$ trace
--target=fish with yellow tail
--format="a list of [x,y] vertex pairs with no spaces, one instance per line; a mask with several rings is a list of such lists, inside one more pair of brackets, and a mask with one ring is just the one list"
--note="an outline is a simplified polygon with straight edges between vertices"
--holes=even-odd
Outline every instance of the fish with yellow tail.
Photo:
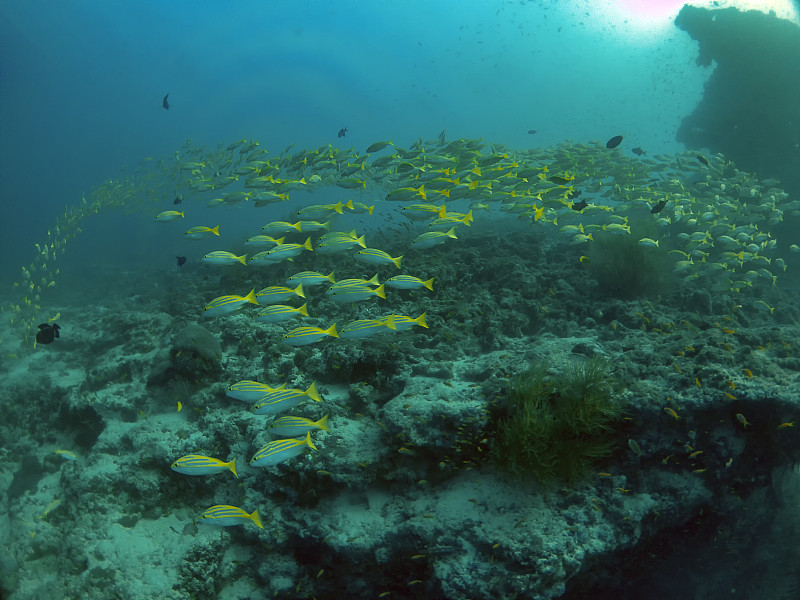
[[322,403],[322,399],[314,382],[310,387],[306,390],[287,388],[275,390],[263,396],[257,400],[253,408],[253,413],[257,415],[273,415],[293,408],[299,404],[307,398]]
[[245,402],[255,402],[268,394],[286,388],[285,383],[277,387],[270,386],[262,383],[250,380],[241,380],[229,386],[226,396]]
[[251,522],[260,528],[264,529],[257,510],[249,513],[238,507],[227,505],[215,505],[205,510],[197,521],[202,524],[223,527],[245,524]]
[[420,250],[429,249],[446,242],[449,239],[458,239],[453,227],[446,232],[436,231],[431,231],[421,234],[412,242],[410,247],[413,249]]
[[256,300],[255,291],[251,289],[251,292],[245,296],[231,295],[218,297],[212,300],[204,309],[203,315],[207,317],[214,317],[229,314],[238,310],[248,303],[258,305],[258,301]]
[[389,254],[382,250],[374,248],[365,248],[355,253],[355,259],[364,263],[376,265],[387,265],[392,264],[400,269],[403,256],[391,257]]
[[184,213],[182,212],[170,210],[171,211],[164,211],[155,216],[155,221],[160,222],[171,222],[184,217]]
[[196,226],[191,228],[184,233],[184,237],[187,239],[199,240],[208,238],[214,235],[219,236],[219,225],[212,228],[205,226]]
[[266,307],[257,313],[256,320],[261,322],[274,323],[287,321],[297,317],[303,316],[308,317],[307,304],[304,304],[297,308],[286,305],[277,304]]
[[392,315],[387,319],[391,319],[396,331],[405,331],[412,328],[415,325],[425,328],[429,328],[426,321],[426,313],[423,313],[415,318],[410,317],[403,315]]
[[257,452],[250,460],[250,465],[254,467],[265,467],[274,466],[302,454],[306,448],[317,450],[311,439],[309,430],[305,438],[295,439],[276,440],[268,443]]
[[426,288],[433,291],[433,286],[434,278],[431,278],[425,281],[417,277],[409,275],[398,275],[386,280],[385,285],[392,288],[399,289],[407,289],[405,290]]
[[214,251],[205,255],[200,261],[209,264],[226,266],[233,265],[238,263],[246,265],[247,254],[239,256],[227,251]]
[[327,422],[328,416],[326,415],[316,421],[304,417],[294,416],[286,416],[276,419],[271,425],[268,430],[272,434],[282,437],[295,437],[302,436],[313,430],[320,430],[330,432]]
[[176,472],[186,475],[195,476],[200,476],[211,475],[230,470],[238,479],[236,470],[235,459],[229,462],[225,462],[219,459],[195,454],[189,454],[178,459],[171,464],[171,469]]
[[286,333],[283,337],[281,341],[287,344],[295,346],[302,346],[312,344],[320,341],[326,337],[338,337],[338,334],[335,323],[325,330],[318,327],[308,326],[296,328]]

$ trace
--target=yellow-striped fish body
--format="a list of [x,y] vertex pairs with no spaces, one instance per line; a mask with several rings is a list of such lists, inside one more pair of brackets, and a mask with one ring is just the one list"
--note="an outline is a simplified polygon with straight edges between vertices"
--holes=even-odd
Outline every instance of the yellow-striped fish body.
[[235,295],[223,296],[213,299],[204,309],[204,316],[209,317],[214,317],[232,313],[239,309],[247,303],[258,305],[253,289],[249,294],[243,297]]
[[219,236],[219,225],[212,228],[205,226],[195,226],[186,231],[184,235],[186,239],[204,239],[212,236],[213,235]]
[[225,462],[219,459],[202,455],[190,454],[182,457],[173,462],[170,468],[174,471],[185,475],[196,476],[212,475],[229,470],[238,478],[235,463],[235,459],[229,462]]
[[287,321],[300,316],[308,316],[307,305],[304,304],[298,308],[286,305],[277,304],[268,306],[257,313],[256,320],[262,322],[274,323]]
[[205,510],[197,521],[199,523],[209,525],[225,527],[239,525],[251,522],[263,529],[263,526],[257,510],[249,514],[244,510],[235,506],[225,505],[215,505]]
[[409,275],[398,275],[386,280],[385,285],[397,289],[419,289],[425,287],[432,291],[433,287],[434,278],[424,281],[417,277]]
[[449,238],[458,239],[453,228],[446,232],[430,231],[422,234],[415,239],[411,244],[411,248],[420,250],[423,249],[428,249],[443,243]]
[[267,251],[267,256],[269,260],[278,262],[299,256],[304,250],[313,251],[313,248],[311,244],[311,238],[307,238],[305,242],[301,243],[286,243],[278,245]]
[[338,334],[335,323],[327,329],[322,329],[317,327],[307,326],[294,329],[286,333],[282,339],[283,342],[294,346],[302,346],[315,343],[327,337],[338,337]]
[[272,304],[279,303],[297,296],[305,299],[305,296],[302,285],[303,284],[299,284],[294,289],[282,286],[270,286],[257,292],[256,296],[261,304]]
[[278,221],[274,221],[262,227],[261,230],[276,234],[291,233],[297,231],[301,231],[301,225],[298,223],[293,223]]
[[317,450],[310,438],[310,430],[304,439],[295,439],[275,440],[267,444],[258,451],[250,460],[250,465],[254,467],[264,467],[273,466],[286,461],[299,455],[304,451],[306,447]]
[[373,297],[378,297],[382,299],[386,299],[384,286],[383,284],[374,289],[364,286],[353,285],[355,286],[333,287],[327,291],[334,301],[341,303],[352,303],[367,300]]
[[265,250],[252,255],[248,260],[248,265],[253,266],[269,266],[279,264],[280,261],[269,255],[269,250]]
[[328,275],[313,271],[303,271],[294,274],[287,279],[286,284],[290,286],[301,284],[306,288],[316,286],[327,282],[334,283],[333,271]]
[[382,333],[386,333],[387,331],[396,329],[392,317],[385,319],[363,319],[350,322],[343,326],[339,332],[339,336],[344,339],[364,339]]
[[356,260],[369,264],[382,265],[394,264],[398,269],[401,268],[402,255],[395,257],[391,257],[389,254],[382,250],[374,248],[365,248],[365,249],[358,251],[355,256]]
[[246,255],[237,256],[233,253],[226,251],[214,251],[205,255],[201,260],[203,262],[215,265],[233,265],[239,263],[246,265]]
[[229,386],[226,395],[235,399],[247,402],[254,402],[260,399],[269,393],[280,390],[285,389],[285,383],[277,387],[273,387],[265,384],[250,380],[241,380]]
[[322,401],[314,382],[306,391],[292,388],[275,390],[263,396],[257,400],[253,408],[253,413],[257,415],[272,415],[280,413],[295,407],[307,398],[309,398],[317,402]]
[[426,321],[426,313],[422,313],[419,317],[413,318],[402,315],[392,315],[393,322],[397,331],[405,331],[413,327],[414,324],[425,328],[429,328]]
[[269,428],[269,432],[275,435],[283,437],[298,437],[306,435],[310,431],[319,429],[325,431],[330,431],[327,422],[328,416],[326,415],[317,421],[312,420],[304,417],[294,416],[286,416],[275,419]]
[[155,220],[158,222],[170,222],[184,217],[184,213],[176,211],[164,211],[155,216]]

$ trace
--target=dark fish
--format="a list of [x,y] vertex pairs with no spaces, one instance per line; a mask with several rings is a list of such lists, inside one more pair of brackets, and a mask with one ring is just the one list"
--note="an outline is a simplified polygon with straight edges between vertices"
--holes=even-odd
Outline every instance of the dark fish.
[[527,131],[528,134],[532,135],[537,133],[537,130],[533,129]]
[[177,205],[181,204],[182,200],[183,199],[181,194],[177,194],[173,201],[173,205]]
[[577,198],[582,194],[582,190],[575,190],[567,193],[567,199],[572,200]]
[[585,199],[580,202],[576,203],[572,203],[571,209],[579,212],[586,208],[588,205],[587,201]]
[[345,137],[346,134],[348,130],[346,127],[339,130],[337,135],[339,139],[340,138]]
[[162,107],[167,110],[170,108],[168,101],[169,92],[164,97],[162,101]]
[[179,267],[183,267],[181,266],[186,263],[187,259],[185,256],[178,256],[176,257],[177,261],[177,264]]
[[666,206],[667,202],[666,200],[660,200],[656,205],[655,204],[651,210],[651,214],[657,214],[661,212],[665,206]]
[[635,155],[640,156],[648,154],[642,148],[638,147],[636,147],[631,150]]
[[572,180],[559,176],[552,176],[548,178],[552,182],[561,185],[563,185],[568,183]]
[[608,140],[606,144],[606,148],[612,149],[617,147],[618,146],[619,146],[623,139],[623,136],[619,135],[617,135]]
[[39,330],[35,337],[37,344],[49,344],[53,342],[55,338],[59,338],[59,332],[60,326],[55,323],[50,324],[48,323],[44,323],[37,326]]
[[699,154],[697,155],[696,156],[697,160],[706,166],[709,166],[709,161],[703,156]]

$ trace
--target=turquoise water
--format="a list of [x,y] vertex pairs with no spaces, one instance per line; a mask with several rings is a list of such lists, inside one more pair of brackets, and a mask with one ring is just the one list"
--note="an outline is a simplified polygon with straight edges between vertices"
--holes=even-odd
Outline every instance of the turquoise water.
[[[2,421],[0,598],[612,598],[793,598],[796,594],[797,388],[797,197],[790,85],[771,87],[763,100],[735,75],[761,72],[760,91],[796,67],[771,59],[772,72],[747,60],[748,31],[770,57],[797,48],[797,25],[778,16],[693,13],[677,28],[673,6],[646,21],[637,3],[558,6],[546,2],[270,3],[6,5],[2,13],[2,295]],[[283,237],[294,257],[258,266],[248,237]],[[260,321],[269,286],[286,286],[287,322]],[[196,477],[169,467],[187,455],[203,455]],[[231,305],[230,314],[209,317],[213,300]],[[235,392],[252,379],[260,391],[238,400]],[[299,289],[297,273],[318,272]],[[58,323],[58,339],[38,333]]]

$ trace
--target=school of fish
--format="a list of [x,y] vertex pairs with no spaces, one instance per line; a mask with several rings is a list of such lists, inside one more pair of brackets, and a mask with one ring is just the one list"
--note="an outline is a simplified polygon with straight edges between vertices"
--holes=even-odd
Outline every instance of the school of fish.
[[[706,156],[692,152],[648,157],[641,149],[625,150],[622,135],[605,142],[565,142],[553,147],[517,150],[475,139],[447,140],[444,131],[438,137],[402,148],[389,141],[374,142],[364,152],[327,145],[311,150],[295,150],[291,145],[277,154],[247,139],[210,149],[187,142],[173,157],[144,161],[133,175],[104,183],[59,217],[16,284],[22,298],[1,308],[29,341],[36,333],[36,323],[42,319],[44,291],[57,285],[57,259],[80,231],[81,220],[110,207],[145,207],[156,221],[188,240],[214,239],[221,246],[198,259],[215,269],[253,269],[266,284],[262,289],[222,290],[203,307],[203,317],[216,319],[245,313],[256,322],[286,325],[278,341],[286,348],[399,335],[413,327],[427,328],[426,315],[385,314],[364,318],[319,322],[313,315],[314,299],[324,296],[342,305],[381,301],[396,290],[432,293],[437,277],[414,272],[413,253],[434,251],[445,244],[469,243],[472,224],[512,219],[549,230],[576,245],[574,261],[587,261],[585,246],[604,236],[630,236],[646,251],[667,253],[678,276],[742,294],[752,309],[772,315],[775,308],[748,291],[772,288],[787,267],[773,231],[786,216],[800,213],[800,200],[790,200],[774,180],[762,180],[740,171],[721,155]],[[248,464],[256,468],[272,467],[317,448],[310,434],[329,430],[327,416],[316,421],[297,415],[278,416],[307,401],[324,402],[314,383],[305,390],[250,380],[230,383],[227,395],[250,404],[252,413],[273,418],[269,431],[276,437],[255,453]],[[227,238],[218,224],[193,222],[190,202],[245,209],[255,223],[262,208],[283,204],[298,191],[335,189],[347,190],[348,200],[303,206],[287,221],[262,219],[242,247]],[[400,215],[417,234],[401,255],[373,246],[365,232],[335,224],[349,214],[378,219],[387,212]],[[300,269],[284,281],[270,279],[270,267],[302,256],[341,256],[343,269],[328,273]],[[238,477],[235,461],[192,454],[174,459],[172,469],[180,474],[208,476],[227,471]],[[199,521],[225,526],[250,522],[262,527],[258,513],[222,504],[205,510]],[[159,210],[171,197],[192,199],[180,210]],[[369,280],[357,277],[357,263],[377,271]]]

